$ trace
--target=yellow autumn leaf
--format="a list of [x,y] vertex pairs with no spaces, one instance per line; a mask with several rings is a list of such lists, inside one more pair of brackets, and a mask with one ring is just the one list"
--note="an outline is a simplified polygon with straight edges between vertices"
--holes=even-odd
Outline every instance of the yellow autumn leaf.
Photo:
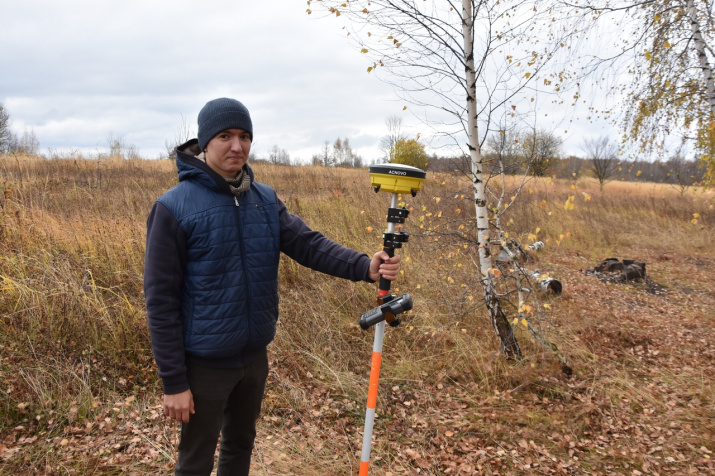
[[367,48],[363,48],[359,51],[364,54],[364,53],[368,53],[368,49]]
[[368,233],[372,232],[373,231],[373,227],[372,227],[369,226],[365,228]]
[[542,200],[540,203],[541,208],[546,209],[547,204],[546,200]]
[[574,205],[573,200],[574,202],[574,196],[569,196],[566,201],[564,205],[564,210],[572,210],[574,209]]
[[550,310],[551,308],[550,304],[546,303],[545,304],[544,302],[543,307],[546,309]]
[[438,202],[442,199],[439,197],[435,197],[435,202],[438,203],[440,203]]
[[521,322],[523,326],[528,328],[528,321],[526,319],[522,319]]

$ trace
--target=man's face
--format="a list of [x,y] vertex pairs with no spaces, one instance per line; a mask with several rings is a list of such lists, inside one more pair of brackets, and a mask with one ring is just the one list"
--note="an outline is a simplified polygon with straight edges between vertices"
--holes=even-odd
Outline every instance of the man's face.
[[234,178],[246,162],[250,151],[251,143],[251,138],[249,133],[241,129],[229,129],[219,133],[208,142],[205,152],[206,163],[217,173],[226,178]]

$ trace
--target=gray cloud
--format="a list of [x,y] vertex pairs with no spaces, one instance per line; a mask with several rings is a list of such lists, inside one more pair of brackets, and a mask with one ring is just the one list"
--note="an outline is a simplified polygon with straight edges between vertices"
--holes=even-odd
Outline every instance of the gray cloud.
[[341,36],[339,25],[307,16],[303,3],[287,0],[264,2],[209,1],[200,3],[188,1],[157,2],[72,0],[64,2],[41,0],[4,5],[4,16],[12,19],[0,33],[0,62],[7,66],[0,80],[0,100],[5,102],[17,131],[33,129],[44,148],[92,149],[106,147],[109,134],[137,147],[146,155],[160,155],[166,140],[172,140],[183,119],[192,126],[199,109],[206,101],[219,96],[237,97],[249,107],[255,121],[257,153],[275,144],[305,158],[318,151],[323,141],[349,136],[367,152],[376,147],[384,117],[396,110],[389,88],[366,74],[366,67],[358,52]]
[[154,157],[163,153],[165,141],[174,139],[183,119],[192,126],[203,103],[220,95],[238,98],[248,106],[254,120],[255,136],[254,150],[262,155],[274,144],[307,161],[325,142],[346,137],[366,161],[379,157],[379,138],[387,132],[383,121],[391,114],[403,117],[405,132],[427,138],[430,129],[420,125],[388,86],[366,73],[367,62],[341,30],[341,19],[331,18],[318,19],[305,13],[306,3],[293,0],[272,0],[268,2],[248,2],[239,0],[175,1],[105,0],[30,0],[3,5],[3,16],[8,19],[0,30],[0,62],[4,70],[0,78],[0,100],[8,107],[16,132],[33,129],[43,148],[92,150],[106,147],[109,134],[139,148],[144,156]]

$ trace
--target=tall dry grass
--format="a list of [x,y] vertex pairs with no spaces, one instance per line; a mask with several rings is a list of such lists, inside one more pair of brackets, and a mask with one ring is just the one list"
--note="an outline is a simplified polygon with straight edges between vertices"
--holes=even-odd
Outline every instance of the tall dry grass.
[[[136,160],[51,160],[22,156],[0,156],[0,292],[0,436],[19,426],[34,428],[46,438],[61,433],[66,425],[84,419],[90,421],[103,410],[103,402],[132,396],[144,402],[160,392],[152,361],[142,291],[145,220],[153,201],[177,181],[173,162]],[[415,197],[400,197],[399,201],[412,211],[404,227],[412,236],[399,252],[403,257],[403,274],[393,286],[394,293],[411,292],[416,305],[403,326],[386,334],[380,399],[388,401],[392,385],[449,380],[471,386],[475,402],[500,389],[512,388],[558,372],[557,363],[520,328],[517,332],[525,351],[525,365],[507,365],[498,353],[498,343],[481,304],[474,241],[474,207],[468,180],[454,175],[429,173],[422,191]],[[535,265],[555,275],[566,272],[576,256],[585,269],[610,256],[645,259],[654,270],[687,282],[693,277],[665,267],[667,255],[715,257],[713,193],[702,189],[683,194],[658,184],[607,183],[602,193],[594,180],[571,181],[532,179],[521,188],[519,199],[502,218],[506,231],[526,244],[538,238],[547,244]],[[375,286],[340,281],[308,271],[283,256],[280,265],[281,313],[277,338],[270,348],[272,367],[266,411],[276,425],[286,425],[292,416],[310,411],[311,393],[323,386],[357,415],[362,412],[373,335],[358,328],[359,315],[375,305]],[[274,187],[290,211],[301,216],[309,225],[344,245],[372,254],[381,248],[390,196],[371,191],[367,170],[277,166],[261,163],[254,166],[257,179]],[[544,296],[557,310],[555,317],[542,323],[546,335],[569,354],[577,366],[592,366],[592,355],[575,337],[580,331],[563,315],[582,312],[568,299],[562,303]],[[339,475],[354,462],[354,457],[336,463]],[[319,452],[305,455],[324,464],[327,456]],[[636,392],[624,382],[623,392]],[[573,209],[564,206],[573,195]]]

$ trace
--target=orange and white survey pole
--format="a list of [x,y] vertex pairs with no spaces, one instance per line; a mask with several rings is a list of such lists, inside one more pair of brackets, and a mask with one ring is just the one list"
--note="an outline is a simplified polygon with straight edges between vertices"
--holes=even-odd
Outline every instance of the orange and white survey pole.
[[[378,306],[362,315],[360,321],[361,328],[365,330],[374,325],[375,331],[365,421],[359,476],[367,476],[368,472],[379,382],[385,326],[385,321],[392,327],[398,326],[401,320],[395,316],[411,309],[413,304],[409,293],[396,298],[390,294],[390,281],[381,277],[378,295]],[[382,164],[371,166],[369,170],[371,179],[371,185],[376,192],[385,191],[391,193],[391,204],[388,210],[387,230],[383,235],[383,249],[390,257],[394,256],[394,251],[408,241],[408,234],[402,231],[395,233],[395,224],[403,223],[410,212],[405,208],[397,208],[397,195],[409,193],[413,196],[420,190],[426,175],[421,169],[401,164]]]

